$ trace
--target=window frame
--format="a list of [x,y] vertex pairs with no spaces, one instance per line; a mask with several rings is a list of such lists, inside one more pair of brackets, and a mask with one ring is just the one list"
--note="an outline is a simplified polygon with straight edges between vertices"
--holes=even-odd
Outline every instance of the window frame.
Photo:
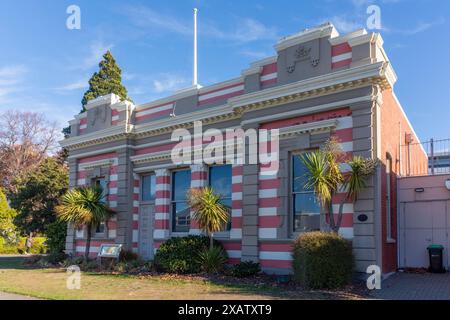
[[[92,234],[93,238],[99,239],[103,238],[107,238],[108,232],[107,221],[102,221],[99,225],[95,226],[92,227]],[[103,188],[104,198],[104,203],[108,205],[108,196],[109,192],[108,185],[108,179],[104,176],[99,176],[91,179],[91,185],[97,186],[97,181],[104,180],[105,186],[105,188]],[[103,232],[97,232],[97,230],[102,224],[103,226]]]
[[231,169],[231,174],[230,179],[231,183],[230,185],[231,187],[229,201],[230,199],[230,213],[229,211],[230,218],[229,223],[226,230],[220,231],[215,233],[215,237],[219,238],[223,238],[228,237],[232,228],[232,209],[233,185],[232,180],[233,172],[233,168],[231,164],[216,164],[214,165],[208,166],[207,186],[211,187],[211,170],[215,167],[229,166]]
[[174,177],[176,172],[185,171],[189,171],[190,173],[191,178],[189,182],[189,191],[191,187],[192,175],[192,170],[189,168],[179,168],[170,171],[171,184],[170,199],[170,231],[171,235],[175,237],[180,236],[180,237],[188,235],[190,231],[191,227],[190,214],[189,217],[189,226],[188,231],[175,231],[174,228],[174,219],[176,215],[176,213],[174,209],[174,204],[186,202],[187,205],[187,199],[184,200],[186,201],[175,201],[174,198],[175,194],[174,190],[175,186],[175,181]]
[[[140,203],[145,204],[154,204],[156,201],[156,190],[157,188],[156,177],[157,179],[156,174],[155,172],[150,172],[140,176],[140,185],[139,187],[140,193],[139,197]],[[144,183],[144,178],[147,177],[151,177],[152,175],[155,179],[155,198],[151,200],[145,200],[143,199],[144,191],[143,193]]]
[[[295,238],[300,235],[313,231],[297,231],[295,228],[295,205],[294,203],[295,199],[294,194],[314,194],[314,198],[316,193],[312,190],[313,191],[294,192],[294,156],[299,156],[316,151],[318,149],[307,149],[309,150],[293,151],[289,151],[289,161],[290,161],[288,178],[289,184],[288,195],[289,193],[289,214],[291,223],[290,224],[290,232],[293,236]],[[320,230],[322,230],[322,217],[323,217],[321,204],[319,203],[320,212],[319,213],[320,219]]]
[[388,152],[386,155],[386,161],[385,168],[386,166],[385,175],[386,179],[385,198],[386,204],[385,202],[386,218],[386,241],[389,243],[394,243],[397,241],[393,237],[392,223],[392,219],[394,215],[392,204],[393,193],[392,182],[392,178],[393,160],[391,155]]

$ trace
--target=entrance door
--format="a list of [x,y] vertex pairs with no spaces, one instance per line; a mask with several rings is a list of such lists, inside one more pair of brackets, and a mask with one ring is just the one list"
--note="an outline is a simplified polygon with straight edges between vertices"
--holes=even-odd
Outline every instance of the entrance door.
[[442,245],[445,247],[444,256],[444,266],[448,267],[450,263],[448,251],[450,243],[449,235],[450,225],[450,202],[441,201],[401,203],[400,216],[400,267],[425,268],[429,267],[429,261],[427,247],[432,244]]
[[139,253],[142,258],[148,260],[152,260],[154,255],[153,246],[153,221],[154,205],[140,205],[139,222]]

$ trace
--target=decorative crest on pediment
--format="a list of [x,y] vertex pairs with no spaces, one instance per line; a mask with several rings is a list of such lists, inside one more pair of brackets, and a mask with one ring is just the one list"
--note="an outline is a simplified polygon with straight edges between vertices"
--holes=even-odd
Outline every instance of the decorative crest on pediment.
[[291,52],[291,57],[287,57],[287,72],[292,73],[295,71],[296,65],[299,62],[310,60],[311,66],[316,68],[320,62],[320,50],[318,41],[308,45],[299,45],[295,50],[293,54]]

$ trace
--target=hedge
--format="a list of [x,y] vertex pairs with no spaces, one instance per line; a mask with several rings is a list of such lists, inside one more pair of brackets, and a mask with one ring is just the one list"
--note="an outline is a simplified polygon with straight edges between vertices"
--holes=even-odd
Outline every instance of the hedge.
[[[25,253],[25,247],[26,237],[21,237],[17,245],[13,245],[6,243],[4,238],[0,237],[0,254],[21,254]],[[32,246],[30,252],[32,254],[43,254],[47,253],[46,238],[44,237],[34,237]]]
[[[201,272],[201,263],[200,265],[198,254],[208,249],[209,247],[209,238],[204,236],[187,236],[189,237],[172,238],[162,244],[159,248],[155,256],[154,262],[157,269],[164,272],[183,274],[192,274]],[[220,242],[214,240],[214,245],[223,248]]]
[[354,262],[351,243],[338,235],[334,233],[316,232],[304,234],[297,239],[294,245],[294,259],[293,263],[295,280],[306,287],[313,289],[333,289],[340,288],[346,285],[350,282],[353,272],[353,268]]

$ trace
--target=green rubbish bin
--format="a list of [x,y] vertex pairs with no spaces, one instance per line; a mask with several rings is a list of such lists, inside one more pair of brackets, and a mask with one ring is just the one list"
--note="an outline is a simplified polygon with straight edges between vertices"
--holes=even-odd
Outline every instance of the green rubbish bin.
[[432,273],[445,273],[446,271],[443,265],[443,255],[444,247],[441,245],[432,245],[428,247],[430,266],[429,271]]

